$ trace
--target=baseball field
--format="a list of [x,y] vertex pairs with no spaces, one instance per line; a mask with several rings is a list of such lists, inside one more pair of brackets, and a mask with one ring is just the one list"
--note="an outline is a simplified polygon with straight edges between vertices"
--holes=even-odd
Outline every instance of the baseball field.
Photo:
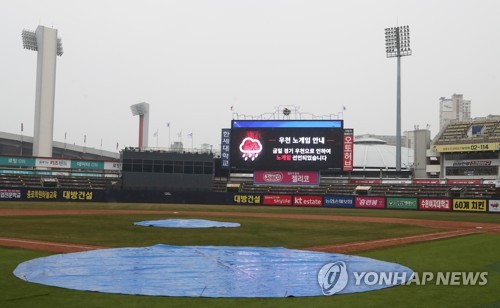
[[[341,306],[346,307],[500,307],[500,215],[493,214],[441,212],[425,212],[406,210],[379,210],[242,206],[86,203],[1,202],[0,207],[0,307],[182,307],[192,306],[215,307],[273,307],[298,306],[321,307]],[[210,298],[138,296],[79,291],[36,284],[23,281],[11,274],[19,263],[32,259],[53,254],[116,247],[142,247],[156,244],[283,247],[363,256],[401,264],[410,268],[417,273],[487,273],[487,283],[482,285],[462,282],[441,284],[435,280],[362,293],[315,297],[275,298]],[[132,224],[138,221],[171,218],[190,218],[237,222],[241,224],[241,228],[175,229],[139,227]]]

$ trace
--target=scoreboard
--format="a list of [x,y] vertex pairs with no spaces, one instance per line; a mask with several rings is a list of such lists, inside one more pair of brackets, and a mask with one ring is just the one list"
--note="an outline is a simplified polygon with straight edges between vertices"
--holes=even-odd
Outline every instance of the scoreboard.
[[285,170],[308,171],[333,170],[341,170],[343,161],[343,143],[344,133],[342,120],[233,120],[231,125],[230,160],[231,169],[236,170]]

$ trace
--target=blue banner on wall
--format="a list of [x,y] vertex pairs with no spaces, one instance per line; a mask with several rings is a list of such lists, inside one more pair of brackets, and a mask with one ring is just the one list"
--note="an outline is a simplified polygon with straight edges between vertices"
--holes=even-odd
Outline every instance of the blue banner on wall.
[[324,199],[323,205],[326,207],[334,207],[349,208],[353,208],[354,206],[354,197],[352,196],[325,196]]

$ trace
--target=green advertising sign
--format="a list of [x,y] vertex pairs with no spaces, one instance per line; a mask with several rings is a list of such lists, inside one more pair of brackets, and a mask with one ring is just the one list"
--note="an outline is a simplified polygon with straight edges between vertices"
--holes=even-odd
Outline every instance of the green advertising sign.
[[392,198],[387,198],[387,203],[386,207],[390,209],[417,209],[418,207],[418,199],[416,198],[400,198],[390,197]]
[[75,176],[88,177],[103,177],[103,174],[97,173],[71,173],[71,176]]
[[29,175],[34,174],[34,171],[26,170],[0,170],[0,174],[16,174]]
[[71,168],[76,169],[90,169],[103,170],[104,168],[104,162],[100,161],[86,161],[72,160],[71,163]]
[[26,167],[34,167],[35,165],[35,160],[34,158],[14,157],[0,156],[0,165],[13,166],[17,166],[17,167],[21,166]]

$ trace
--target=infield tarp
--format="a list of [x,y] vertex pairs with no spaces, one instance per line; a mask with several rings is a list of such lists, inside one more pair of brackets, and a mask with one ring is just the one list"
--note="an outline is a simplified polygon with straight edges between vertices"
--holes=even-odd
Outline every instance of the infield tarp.
[[[336,285],[339,294],[370,291],[401,284],[410,279],[413,271],[402,265],[361,257],[338,254],[287,249],[279,247],[274,248],[210,246],[178,246],[156,245],[151,247],[105,249],[66,254],[61,254],[35,259],[22,263],[15,269],[14,274],[25,281],[71,289],[112,293],[163,296],[208,297],[276,297],[299,296],[322,296],[325,290]],[[375,283],[373,274],[368,280],[356,279],[353,272],[386,273],[399,273],[400,280],[390,283]],[[324,278],[325,270],[332,270],[324,265],[343,262],[348,274],[337,276],[339,280],[332,280],[330,275],[326,284],[318,284],[318,275]]]
[[164,220],[153,220],[147,221],[135,222],[134,225],[143,226],[155,227],[176,228],[203,228],[226,227],[240,227],[240,223],[227,222],[223,222],[207,220],[199,219],[168,219]]

